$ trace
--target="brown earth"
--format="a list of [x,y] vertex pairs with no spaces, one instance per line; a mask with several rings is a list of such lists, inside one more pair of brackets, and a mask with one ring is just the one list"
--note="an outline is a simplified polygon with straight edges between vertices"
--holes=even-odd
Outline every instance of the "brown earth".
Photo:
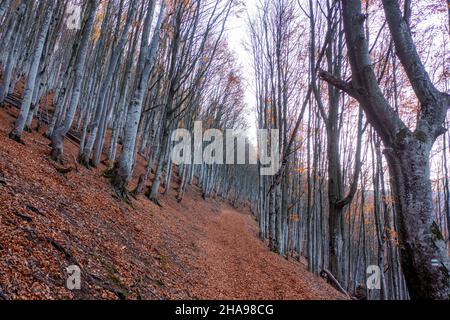
[[[303,264],[285,259],[271,252],[257,237],[257,225],[253,216],[246,210],[238,211],[227,204],[213,199],[204,202],[198,187],[191,187],[181,205],[175,201],[175,190],[171,190],[167,197],[162,197],[162,209],[142,196],[132,202],[132,206],[117,198],[108,180],[102,177],[105,166],[90,170],[74,163],[78,147],[69,141],[65,143],[66,165],[75,169],[63,175],[59,166],[49,159],[49,141],[42,136],[44,127],[39,132],[23,133],[25,145],[11,141],[7,136],[12,127],[17,111],[10,108],[0,109],[0,299],[236,299],[342,299],[346,298],[319,278],[307,272]],[[66,268],[70,265],[79,265],[82,271],[82,291],[66,290]],[[142,167],[145,161],[139,157],[138,165]]]

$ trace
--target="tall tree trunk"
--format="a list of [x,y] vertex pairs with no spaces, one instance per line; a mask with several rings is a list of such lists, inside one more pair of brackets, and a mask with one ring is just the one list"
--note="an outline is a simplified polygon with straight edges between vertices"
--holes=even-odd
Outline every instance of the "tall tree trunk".
[[438,225],[433,219],[432,190],[430,176],[430,164],[429,155],[431,147],[430,143],[422,142],[411,136],[406,136],[395,150],[389,150],[385,153],[388,161],[391,178],[391,185],[394,195],[395,206],[398,213],[398,230],[400,237],[400,248],[402,267],[411,297],[415,299],[450,299],[450,281],[448,268],[449,260],[444,239]]
[[14,129],[9,134],[10,138],[21,142],[21,136],[25,126],[30,108],[33,95],[35,89],[36,79],[39,68],[41,58],[47,36],[52,20],[54,8],[56,4],[56,0],[50,0],[47,8],[46,15],[38,35],[31,65],[28,75],[24,92],[24,96],[19,115],[16,121]]
[[62,161],[63,153],[63,138],[71,128],[78,105],[80,99],[85,67],[87,53],[90,36],[93,28],[98,4],[98,0],[89,1],[89,7],[87,11],[89,15],[83,30],[78,51],[77,59],[74,70],[74,81],[69,104],[65,120],[63,126],[62,126],[54,131],[52,137],[52,158],[56,161]]
[[[114,184],[120,191],[124,191],[132,176],[132,171],[134,155],[136,147],[136,139],[138,131],[139,123],[142,113],[142,109],[144,97],[149,79],[150,73],[156,61],[156,55],[158,50],[160,38],[159,32],[161,25],[165,7],[165,1],[163,1],[154,34],[149,46],[145,45],[141,48],[140,69],[144,69],[140,74],[137,83],[128,111],[124,131],[124,139],[122,152],[116,166],[114,176]],[[150,29],[152,18],[149,14],[153,14],[155,4],[152,0],[152,8],[146,18],[146,32],[143,33],[143,40],[148,36]]]
[[365,17],[362,13],[360,0],[342,0],[343,8],[344,26],[352,73],[352,82],[349,83],[336,78],[325,72],[321,72],[322,78],[336,86],[358,100],[364,110],[369,121],[383,141],[386,148],[385,153],[390,171],[391,183],[397,214],[402,267],[411,298],[416,299],[450,299],[450,263],[444,240],[437,224],[433,221],[434,217],[430,176],[430,151],[437,137],[444,133],[443,125],[450,102],[450,96],[437,90],[432,83],[418,54],[407,21],[402,15],[398,2],[394,0],[383,0],[383,6],[397,54],[404,68],[413,89],[421,105],[418,116],[416,129],[413,133],[403,122],[388,103],[379,86],[370,57],[364,27]]

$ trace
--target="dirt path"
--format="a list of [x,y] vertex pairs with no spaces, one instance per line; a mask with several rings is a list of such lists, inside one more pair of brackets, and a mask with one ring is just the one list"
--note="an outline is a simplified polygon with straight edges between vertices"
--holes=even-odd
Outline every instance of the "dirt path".
[[[284,259],[269,250],[257,237],[257,225],[253,217],[245,211],[239,212],[224,203],[214,199],[203,200],[201,190],[195,186],[190,187],[182,204],[176,201],[176,180],[167,197],[161,197],[163,208],[158,207],[141,194],[131,207],[116,197],[108,180],[101,177],[105,166],[90,170],[78,165],[68,175],[61,174],[50,159],[48,141],[43,137],[44,127],[40,132],[24,133],[25,146],[6,138],[16,116],[16,108],[0,111],[0,173],[5,179],[0,185],[0,299],[189,299],[343,299],[341,295],[321,279],[309,274],[302,264]],[[89,278],[84,279],[83,291],[75,292],[66,289],[67,266],[77,264]],[[66,163],[71,164],[79,151],[77,146],[66,141],[65,150],[67,156]],[[138,157],[138,172],[143,172],[146,162]]]
[[257,237],[257,225],[250,215],[243,214],[231,209],[224,209],[219,214],[207,220],[205,228],[205,238],[201,240],[200,246],[203,256],[200,262],[205,270],[206,276],[203,283],[204,291],[197,294],[202,298],[211,299],[300,299],[342,299],[342,296],[320,279],[307,272],[302,264],[292,261],[288,261],[276,254],[271,252]]

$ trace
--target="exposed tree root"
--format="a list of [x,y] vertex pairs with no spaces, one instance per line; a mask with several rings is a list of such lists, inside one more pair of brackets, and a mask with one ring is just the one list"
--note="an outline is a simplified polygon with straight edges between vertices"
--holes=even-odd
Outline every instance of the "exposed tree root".
[[54,163],[54,168],[60,173],[65,176],[75,170],[75,168],[70,166],[71,167],[64,168],[66,167],[61,167],[55,164]]
[[15,141],[23,145],[25,145],[24,141],[20,138],[22,137],[16,133],[14,129],[13,131],[10,132],[8,136],[10,139]]
[[161,208],[163,208],[163,206],[160,202],[156,197],[153,197],[148,199],[153,202],[155,204]]
[[118,198],[122,200],[126,203],[132,207],[133,207],[131,198],[129,197],[131,196],[136,199],[136,198],[131,191],[131,193],[127,191],[126,187],[117,172],[116,165],[111,168],[106,170],[102,173],[102,176],[110,181],[114,188],[116,194]]
[[64,163],[61,151],[60,150],[56,148],[52,148],[51,154],[50,155],[52,160],[59,164],[63,165]]
[[114,187],[115,193],[119,199],[120,199],[130,206],[130,207],[134,208],[132,202],[130,198],[130,196],[129,191]]
[[78,160],[78,163],[82,165],[88,169],[91,169],[91,166],[89,160],[87,160],[82,156],[84,155],[78,155],[77,162]]

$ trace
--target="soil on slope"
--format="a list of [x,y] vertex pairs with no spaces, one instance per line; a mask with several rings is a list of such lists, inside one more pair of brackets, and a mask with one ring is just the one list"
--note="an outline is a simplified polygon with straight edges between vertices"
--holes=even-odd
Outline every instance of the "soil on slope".
[[[49,141],[42,136],[45,127],[40,132],[24,133],[24,145],[11,141],[7,136],[13,125],[17,111],[10,108],[0,109],[0,299],[343,299],[344,297],[321,279],[308,273],[301,263],[286,260],[270,251],[257,239],[257,225],[253,217],[244,210],[240,212],[226,204],[215,200],[204,201],[198,188],[192,186],[181,205],[175,201],[175,190],[171,190],[167,197],[162,197],[163,209],[140,196],[129,205],[117,198],[108,181],[101,176],[106,166],[88,170],[74,162],[78,147],[70,141],[65,142],[66,165],[75,169],[66,174],[61,174],[59,168],[49,157]],[[67,272],[66,267],[77,264],[82,270],[82,290],[70,292],[66,287]],[[139,159],[139,166],[145,165],[143,159]]]

